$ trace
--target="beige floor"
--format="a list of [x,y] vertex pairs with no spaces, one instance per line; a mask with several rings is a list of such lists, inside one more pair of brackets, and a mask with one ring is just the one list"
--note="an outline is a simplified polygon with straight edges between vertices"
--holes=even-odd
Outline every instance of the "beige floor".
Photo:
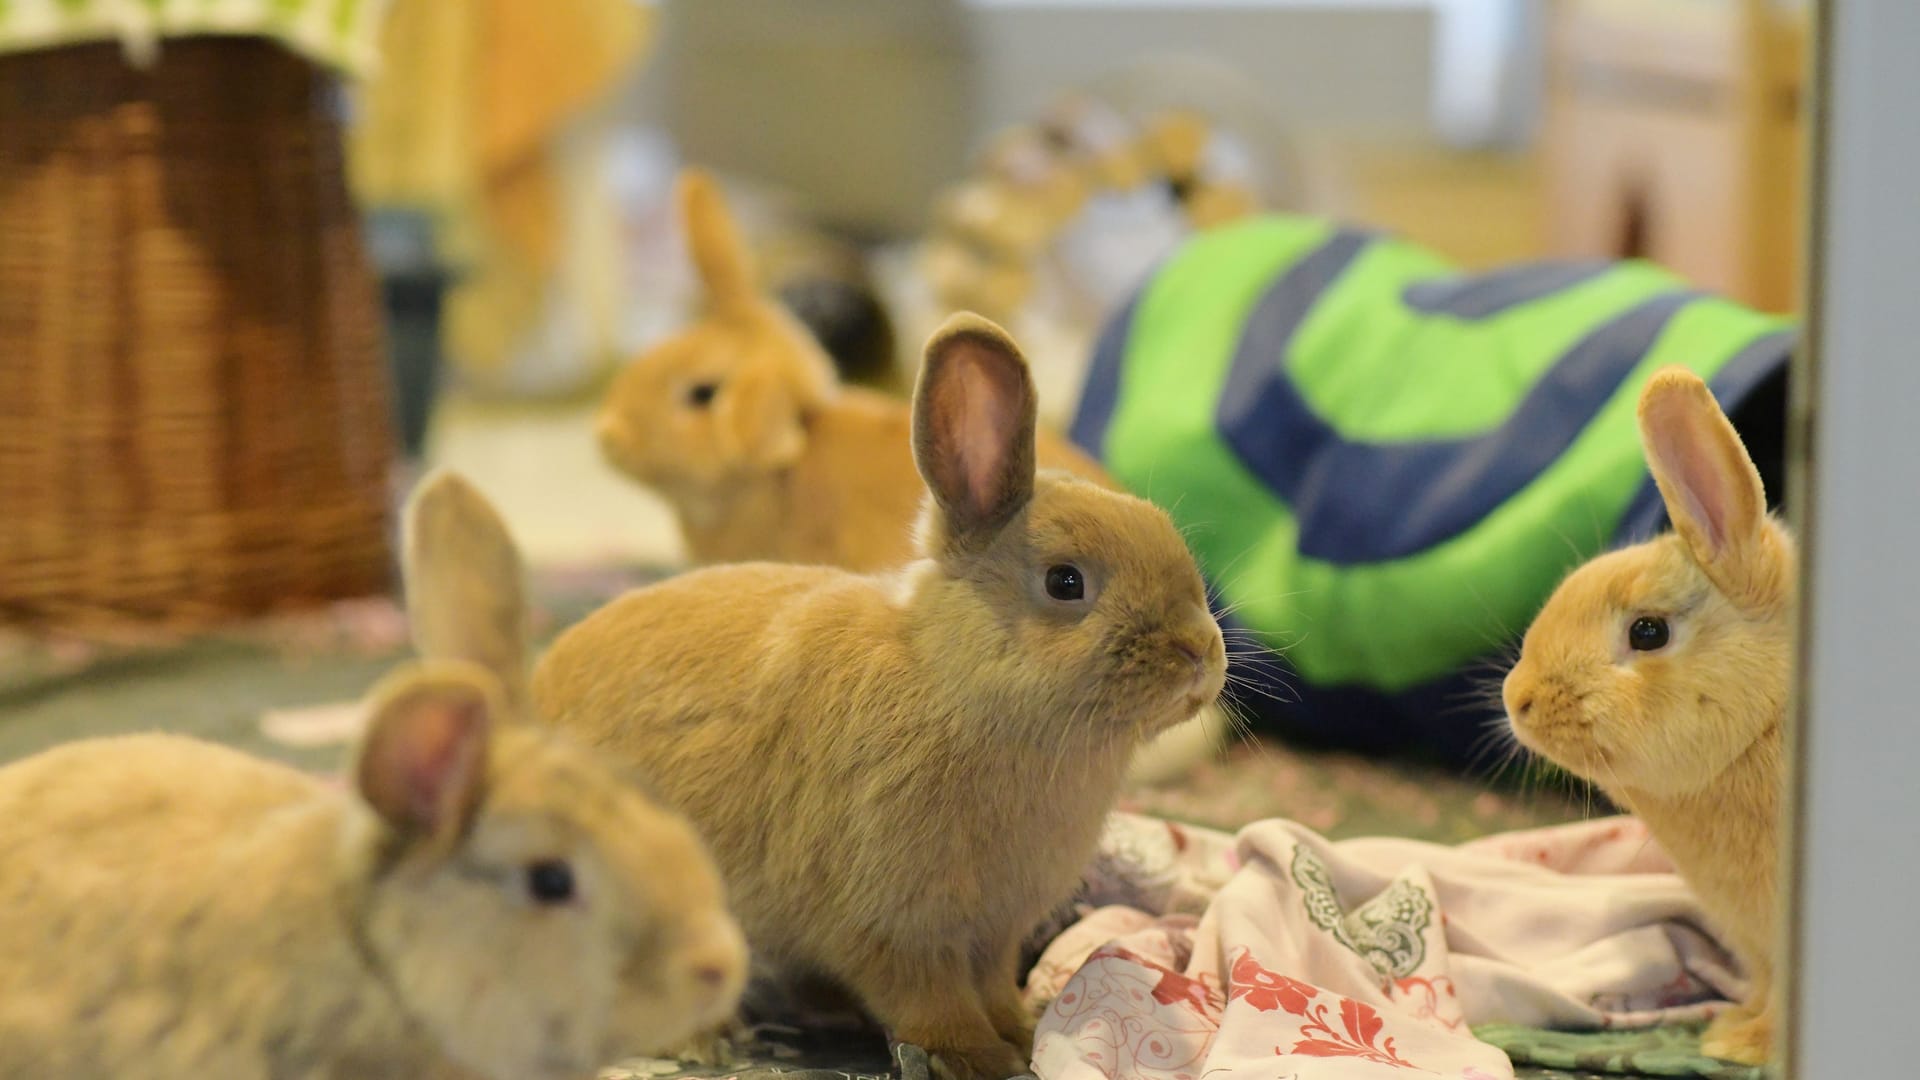
[[609,563],[677,564],[684,558],[679,535],[664,504],[608,467],[594,444],[591,402],[507,408],[449,398],[438,412],[428,444],[428,464],[460,471],[498,506],[531,564],[538,566]]

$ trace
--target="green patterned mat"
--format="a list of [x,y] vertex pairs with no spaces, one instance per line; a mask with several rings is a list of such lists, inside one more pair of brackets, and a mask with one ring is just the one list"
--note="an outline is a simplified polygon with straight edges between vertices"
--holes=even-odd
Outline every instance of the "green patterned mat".
[[1620,1031],[1580,1032],[1554,1031],[1491,1023],[1474,1029],[1475,1036],[1505,1051],[1515,1066],[1517,1077],[1586,1080],[1624,1076],[1653,1077],[1690,1077],[1705,1080],[1766,1080],[1771,1074],[1767,1068],[1741,1065],[1705,1056],[1700,1051],[1700,1025]]
[[[1705,1058],[1699,1051],[1699,1026],[1679,1026],[1628,1031],[1566,1032],[1493,1024],[1473,1029],[1476,1036],[1506,1052],[1515,1065],[1516,1080],[1616,1080],[1621,1077],[1694,1078],[1701,1080],[1769,1080],[1769,1070]],[[624,1063],[602,1075],[609,1080],[929,1080],[925,1051],[901,1043],[889,1047],[876,1033],[842,1030],[805,1031],[775,1023],[755,1026],[752,1041],[741,1048],[742,1058],[722,1066],[687,1066],[668,1061],[641,1060]]]
[[[1770,1080],[1770,1070],[1712,1059],[1699,1053],[1700,1025],[1620,1031],[1580,1032],[1555,1031],[1492,1023],[1474,1029],[1474,1035],[1506,1052],[1514,1064],[1517,1080],[1616,1080],[1621,1077],[1692,1078],[1699,1080]],[[691,1066],[658,1060],[628,1061],[602,1075],[610,1080],[885,1080],[926,1080],[930,1076],[924,1051],[905,1044],[888,1045],[875,1031],[834,1028],[806,1030],[773,1023],[754,1026],[751,1042],[741,1048],[742,1058],[722,1066]]]

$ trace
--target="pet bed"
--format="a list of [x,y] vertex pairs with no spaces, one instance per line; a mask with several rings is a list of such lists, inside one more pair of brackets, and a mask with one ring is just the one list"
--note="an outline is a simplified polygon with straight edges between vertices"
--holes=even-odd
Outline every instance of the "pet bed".
[[1778,496],[1791,323],[1695,290],[1646,262],[1540,263],[1466,276],[1420,246],[1311,218],[1271,214],[1196,236],[1168,258],[1110,321],[1096,349],[1071,434],[1129,488],[1163,504],[1183,528],[1229,619],[1250,631],[1275,662],[1248,667],[1275,675],[1270,703],[1253,694],[1245,703],[1274,729],[1294,737],[1378,752],[1412,749],[1457,762],[1469,758],[1490,710],[1483,707],[1503,656],[1564,572],[1614,543],[1654,534],[1665,514],[1640,455],[1633,405],[1644,380],[1662,365],[1685,365],[1709,381]]

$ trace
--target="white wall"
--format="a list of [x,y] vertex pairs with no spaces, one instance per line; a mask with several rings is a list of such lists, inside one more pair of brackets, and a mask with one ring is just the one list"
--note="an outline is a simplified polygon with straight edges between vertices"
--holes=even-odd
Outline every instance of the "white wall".
[[[1220,102],[1291,134],[1427,138],[1441,128],[1478,137],[1513,125],[1481,116],[1512,80],[1486,69],[1490,53],[1479,40],[1446,51],[1468,66],[1436,82],[1443,16],[1448,10],[1474,13],[1454,27],[1505,26],[1487,13],[1538,0],[913,0],[807,0],[679,0],[662,4],[663,50],[637,83],[624,111],[639,121],[669,120],[687,131],[702,159],[779,181],[817,204],[895,228],[912,226],[936,188],[964,166],[964,147],[1009,124],[1031,121],[1063,92],[1157,60],[1191,64],[1205,108]],[[1122,90],[1150,101],[1137,79]],[[1444,97],[1448,121],[1435,125]]]
[[1431,124],[1435,30],[1434,4],[1423,0],[972,0],[977,69],[975,122],[982,131],[1029,119],[1064,87],[1094,80],[1128,63],[1159,56],[1202,55],[1231,67],[1252,85],[1285,122],[1304,129],[1407,135],[1426,134]]
[[1913,308],[1920,286],[1920,135],[1910,103],[1920,99],[1920,68],[1912,59],[1920,34],[1920,5],[1911,0],[1828,0],[1829,40],[1825,82],[1826,162],[1816,166],[1816,179],[1813,379],[1799,379],[1801,414],[1811,416],[1803,537],[1808,594],[1800,740],[1797,854],[1799,884],[1789,1068],[1793,1080],[1844,1080],[1915,1075],[1910,1043],[1914,974],[1920,967],[1920,937],[1912,927],[1920,883],[1920,708],[1915,689],[1915,656],[1920,650],[1920,451],[1916,451],[1914,417],[1920,406],[1920,369]]

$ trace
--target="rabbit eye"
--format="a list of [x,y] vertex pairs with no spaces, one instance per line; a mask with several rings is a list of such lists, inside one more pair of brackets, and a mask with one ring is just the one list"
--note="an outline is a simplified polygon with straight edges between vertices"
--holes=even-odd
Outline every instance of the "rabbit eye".
[[1670,628],[1666,619],[1655,616],[1640,616],[1629,626],[1628,641],[1630,648],[1636,651],[1655,651],[1666,646],[1670,639]]
[[719,387],[717,383],[708,382],[696,383],[687,389],[686,396],[687,403],[694,408],[704,409],[710,405],[718,392]]
[[544,904],[561,904],[573,899],[576,890],[573,871],[568,863],[562,860],[541,860],[529,865],[526,872],[526,884],[528,892],[536,902]]
[[1048,595],[1057,601],[1077,601],[1083,599],[1085,594],[1085,580],[1079,568],[1070,564],[1058,564],[1049,568],[1046,573],[1045,584]]

